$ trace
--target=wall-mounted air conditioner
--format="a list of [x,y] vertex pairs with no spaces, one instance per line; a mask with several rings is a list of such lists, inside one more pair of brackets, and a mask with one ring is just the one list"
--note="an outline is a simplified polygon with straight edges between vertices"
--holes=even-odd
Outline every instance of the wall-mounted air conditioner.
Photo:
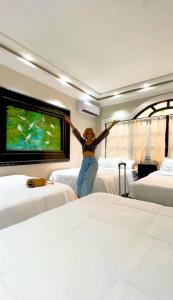
[[78,104],[78,111],[80,111],[86,114],[92,115],[95,116],[99,116],[100,114],[100,107],[93,103],[89,102],[79,101]]

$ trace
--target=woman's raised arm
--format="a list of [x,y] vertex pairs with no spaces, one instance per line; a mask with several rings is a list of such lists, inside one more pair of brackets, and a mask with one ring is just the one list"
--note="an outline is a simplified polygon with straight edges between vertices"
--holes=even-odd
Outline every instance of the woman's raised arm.
[[113,121],[111,125],[108,127],[106,128],[109,130],[116,124],[120,122],[116,120],[114,121]]
[[65,115],[64,119],[66,123],[67,122],[69,124],[72,129],[72,131],[75,136],[81,144],[83,144],[85,140],[82,138],[80,133],[76,127],[75,127],[71,121],[72,120],[68,117],[70,116]]
[[70,126],[72,129],[72,130],[76,129],[74,125],[73,125],[69,116],[65,115],[64,118],[65,122],[67,122]]

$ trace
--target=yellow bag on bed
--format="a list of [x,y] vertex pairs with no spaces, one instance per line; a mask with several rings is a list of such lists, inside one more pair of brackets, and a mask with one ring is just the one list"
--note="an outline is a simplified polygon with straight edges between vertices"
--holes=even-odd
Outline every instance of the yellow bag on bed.
[[43,178],[30,178],[29,180],[28,178],[26,185],[27,183],[27,186],[31,188],[35,187],[39,187],[47,185],[45,184],[47,183],[54,184],[54,182],[47,180]]

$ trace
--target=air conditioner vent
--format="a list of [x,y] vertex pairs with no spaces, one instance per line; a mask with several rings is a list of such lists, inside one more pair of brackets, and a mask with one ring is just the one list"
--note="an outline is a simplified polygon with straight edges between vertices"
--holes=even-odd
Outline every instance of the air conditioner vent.
[[87,102],[79,101],[78,106],[78,111],[80,111],[86,114],[88,114],[94,116],[99,116],[100,114],[100,107],[95,104],[91,103],[92,102]]

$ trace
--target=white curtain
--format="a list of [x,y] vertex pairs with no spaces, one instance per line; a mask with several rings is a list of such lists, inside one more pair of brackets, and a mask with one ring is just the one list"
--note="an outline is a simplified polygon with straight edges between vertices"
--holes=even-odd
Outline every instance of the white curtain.
[[[107,138],[106,152],[106,156],[111,158],[115,157],[120,158],[134,159],[138,162],[144,162],[145,159],[148,158],[159,163],[163,159],[165,152],[165,140],[166,120],[166,116],[160,116],[158,117],[141,119],[137,119],[130,121],[125,121],[117,124],[112,128],[108,137]],[[172,140],[170,148],[171,155],[173,156],[173,137]],[[171,119],[172,125],[169,126],[173,128],[173,126],[173,118]],[[173,129],[169,132],[173,135]]]
[[151,160],[155,161],[159,163],[162,161],[165,155],[165,142],[166,124],[166,116],[159,116],[157,117],[151,118],[151,150],[150,154],[151,156]]
[[168,157],[173,158],[173,115],[172,115],[170,116],[169,117],[169,137],[168,152]]
[[133,159],[137,161],[138,162],[143,162],[145,158],[146,154],[148,154],[149,148],[149,137],[150,139],[149,130],[149,124],[150,120],[148,119],[137,119],[133,121],[132,122],[132,143]]
[[127,121],[125,121],[115,125],[110,131],[110,132],[107,138],[106,155],[107,157],[114,158],[114,157],[121,158],[132,158],[132,154],[131,152],[132,148],[131,143],[131,122]]

